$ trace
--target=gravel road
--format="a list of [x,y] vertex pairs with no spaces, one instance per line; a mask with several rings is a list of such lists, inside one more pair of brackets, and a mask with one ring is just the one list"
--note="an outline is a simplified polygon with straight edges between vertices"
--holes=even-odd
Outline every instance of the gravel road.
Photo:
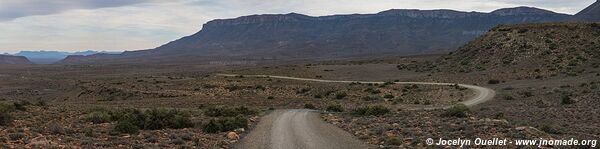
[[[354,149],[375,148],[364,143],[345,131],[337,127],[323,121],[317,111],[309,110],[278,110],[269,114],[262,119],[253,131],[234,147],[244,149]],[[492,99],[495,95],[495,91],[488,88],[478,86],[462,84],[456,84],[461,87],[467,88],[473,91],[476,95],[462,102],[462,103],[468,106],[474,106],[485,102]],[[260,75],[242,75],[245,77],[259,77],[321,82],[330,83],[375,83],[379,84],[385,82],[354,81],[324,80],[320,79],[302,78],[282,76]],[[394,82],[398,84],[441,85],[456,85],[453,83],[419,82]],[[446,109],[452,107],[452,105],[444,106],[407,109],[410,110],[419,110]],[[236,74],[217,74],[217,75],[230,77],[241,76]]]
[[249,135],[247,136],[238,144],[233,148],[246,149],[356,149],[375,148],[359,140],[347,132],[333,125],[327,123],[322,120],[319,113],[313,110],[297,109],[292,110],[276,110],[261,119],[259,123]]

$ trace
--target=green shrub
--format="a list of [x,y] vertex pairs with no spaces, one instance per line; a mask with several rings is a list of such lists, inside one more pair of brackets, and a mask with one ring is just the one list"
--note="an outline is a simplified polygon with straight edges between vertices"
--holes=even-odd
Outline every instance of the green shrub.
[[101,123],[113,121],[117,121],[117,126],[115,126],[115,132],[128,133],[132,133],[134,128],[128,125],[135,126],[135,129],[151,130],[155,130],[168,128],[177,129],[193,127],[194,125],[192,121],[189,113],[173,109],[174,110],[160,109],[152,109],[144,111],[139,110],[135,109],[109,110],[103,109],[98,109],[87,115],[86,120],[94,123]]
[[22,111],[26,111],[26,107],[24,106],[30,105],[30,103],[26,101],[21,101],[19,102],[14,102],[13,105],[16,110]]
[[529,31],[528,29],[520,29],[519,28],[518,33],[525,33]]
[[256,110],[248,108],[249,107],[243,106],[234,107],[224,106],[217,106],[215,107],[210,107],[205,110],[204,114],[208,116],[215,117],[231,117],[241,115],[247,116],[254,115],[258,113]]
[[316,107],[312,104],[305,104],[304,107],[306,109],[316,109]]
[[85,119],[87,120],[85,121],[91,122],[96,124],[103,123],[111,122],[112,121],[110,113],[106,111],[95,111],[93,112],[88,114]]
[[390,110],[386,107],[382,105],[369,105],[367,106],[358,108],[354,110],[354,113],[360,115],[370,115],[377,116],[384,115],[390,112]]
[[[151,109],[145,112],[145,116],[140,115],[144,117],[135,117],[134,119],[141,119],[145,117],[145,120],[143,129],[154,130],[168,128],[178,129],[192,127],[193,123],[191,122],[190,115],[186,113],[176,110]],[[140,123],[133,123],[136,124],[140,127]],[[133,116],[138,116],[137,114]],[[143,121],[138,121],[141,122]]]
[[139,127],[132,123],[128,121],[120,121],[114,126],[113,131],[120,133],[126,133],[133,134],[138,132],[139,131]]
[[38,106],[43,107],[47,106],[47,102],[43,100],[38,100],[40,101],[37,101],[35,105]]
[[4,126],[10,124],[12,122],[13,118],[12,114],[11,113],[15,111],[15,109],[13,105],[11,105],[0,103],[0,126]]
[[386,94],[385,96],[384,94],[384,98],[390,99],[395,97],[394,96],[390,94]]
[[563,95],[561,99],[561,104],[565,105],[569,104],[573,104],[577,102],[576,101],[572,99],[569,95]]
[[344,111],[344,107],[343,109],[342,105],[338,104],[335,104],[327,106],[326,111],[335,112],[342,112]]
[[489,80],[488,83],[489,84],[499,84],[500,82],[501,81],[497,80],[491,79],[493,80]]
[[516,98],[509,94],[503,94],[502,97],[504,100],[515,100]]
[[336,93],[335,98],[338,99],[343,99],[348,95],[346,93],[342,92],[338,93]]
[[12,115],[10,114],[12,113],[6,113],[2,112],[1,114],[0,112],[0,126],[5,126],[11,123],[13,119]]
[[556,128],[554,126],[548,125],[543,125],[540,127],[540,131],[541,130],[547,133],[552,134],[560,134],[560,131]]
[[308,92],[312,89],[308,88],[303,88],[299,90],[295,93],[299,94],[303,94]]
[[322,95],[317,94],[313,96],[315,97],[313,98],[321,99],[322,97]]
[[240,128],[247,128],[248,123],[247,121],[247,117],[240,115],[239,116],[233,117],[223,117],[210,120],[210,121],[203,126],[203,131],[207,132],[208,133],[214,133],[230,131]]
[[449,117],[457,117],[462,118],[467,117],[467,116],[470,111],[470,110],[466,105],[462,104],[457,104],[446,110],[442,115],[442,116]]
[[238,128],[247,128],[247,123],[248,125],[247,118],[244,116],[239,116],[235,117],[226,117],[219,119],[219,121],[222,125],[223,126],[221,130],[222,132],[234,130]]
[[221,131],[222,127],[223,126],[216,121],[218,120],[213,119],[208,122],[208,123],[203,126],[203,131],[209,133],[216,133]]

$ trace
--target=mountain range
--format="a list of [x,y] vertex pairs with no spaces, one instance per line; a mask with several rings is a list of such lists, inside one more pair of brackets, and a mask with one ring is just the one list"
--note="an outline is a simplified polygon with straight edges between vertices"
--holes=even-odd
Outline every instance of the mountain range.
[[70,56],[60,62],[64,64],[97,63],[101,62],[128,63],[199,62],[221,60],[265,60],[324,59],[389,55],[410,55],[430,53],[438,53],[452,51],[483,34],[497,25],[572,21],[577,20],[592,21],[599,15],[593,15],[598,11],[597,2],[576,15],[563,14],[541,9],[529,7],[522,7],[498,9],[489,13],[477,12],[464,12],[444,9],[436,10],[395,9],[373,14],[362,14],[338,15],[315,17],[295,13],[285,14],[253,15],[230,19],[219,19],[207,22],[200,31],[194,34],[168,43],[154,49],[126,52],[119,54],[100,54],[85,56]]
[[[42,50],[38,51],[21,51],[13,55],[18,56],[23,56],[27,58],[32,62],[38,64],[49,64],[57,62],[65,58],[70,55],[82,55],[84,56],[91,55],[99,53],[109,53],[111,52],[101,51],[94,51],[90,50],[86,51],[72,52],[51,51],[47,51]],[[117,54],[121,52],[112,52],[113,54]]]

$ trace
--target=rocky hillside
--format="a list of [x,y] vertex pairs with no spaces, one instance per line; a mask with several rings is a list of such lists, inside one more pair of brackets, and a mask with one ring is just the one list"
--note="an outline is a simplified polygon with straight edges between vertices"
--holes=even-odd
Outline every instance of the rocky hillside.
[[20,56],[2,55],[0,53],[0,64],[17,65],[28,64],[32,64],[26,57]]
[[574,76],[592,73],[596,74],[600,63],[600,24],[596,23],[552,23],[546,24],[510,25],[495,27],[488,33],[460,48],[456,51],[442,58],[437,64],[437,69],[449,71],[462,72],[487,71],[501,73],[515,73],[528,75],[534,77],[545,77],[561,75]]
[[63,61],[63,63],[70,63],[104,61],[123,61],[150,62],[179,61],[183,60],[194,61],[229,58],[238,59],[319,59],[366,56],[377,56],[389,54],[404,55],[430,53],[453,50],[463,44],[481,35],[493,27],[502,24],[510,24],[552,22],[563,21],[569,19],[570,15],[555,13],[550,11],[527,7],[519,7],[496,10],[490,13],[470,12],[464,12],[449,10],[410,10],[404,9],[390,10],[374,14],[361,14],[314,17],[295,13],[276,15],[257,15],[247,16],[231,19],[214,20],[205,24],[201,31],[151,50],[130,52],[126,52],[120,55],[90,56],[92,60],[88,60],[84,57]]
[[600,22],[600,0],[598,0],[593,4],[583,10],[575,15],[575,17],[578,21],[579,20],[594,22]]

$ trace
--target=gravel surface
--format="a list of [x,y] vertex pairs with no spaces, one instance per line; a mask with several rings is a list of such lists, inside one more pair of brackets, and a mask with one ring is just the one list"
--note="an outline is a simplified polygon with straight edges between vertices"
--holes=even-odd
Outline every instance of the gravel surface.
[[314,149],[351,149],[355,148],[359,149],[370,148],[374,148],[373,146],[369,146],[345,131],[333,125],[326,123],[320,118],[320,114],[316,111],[310,110],[277,110],[266,116],[262,119],[253,131],[238,144],[235,148],[254,149],[276,148],[297,149],[303,149],[307,148]]

